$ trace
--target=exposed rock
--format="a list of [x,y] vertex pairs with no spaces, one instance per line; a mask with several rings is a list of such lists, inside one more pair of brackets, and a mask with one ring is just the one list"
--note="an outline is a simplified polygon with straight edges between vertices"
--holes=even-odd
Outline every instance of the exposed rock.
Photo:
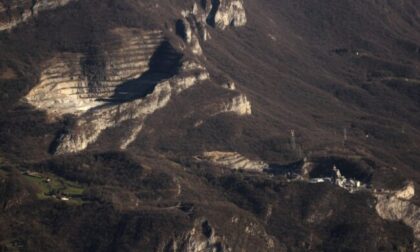
[[[155,86],[154,91],[142,99],[137,99],[119,104],[108,104],[89,111],[81,116],[76,123],[75,127],[61,137],[56,152],[57,154],[72,153],[84,150],[87,146],[98,138],[102,131],[108,128],[117,126],[126,121],[132,120],[138,127],[146,117],[150,115],[159,109],[167,105],[173,95],[177,94],[201,81],[205,80],[210,77],[207,72],[201,69],[188,72],[183,72],[172,78],[159,83]],[[121,147],[124,148],[133,141],[133,135],[137,135],[141,131],[141,127],[134,130],[130,136],[122,141]],[[192,63],[185,63],[189,65]]]
[[143,128],[143,124],[140,123],[140,124],[136,126],[130,131],[130,135],[125,139],[123,141],[121,145],[120,144],[120,149],[124,150],[133,142],[134,142],[137,137],[140,133]]
[[251,104],[247,98],[244,94],[239,95],[233,98],[229,101],[223,104],[222,103],[222,107],[221,111],[224,113],[229,112],[233,112],[238,114],[239,115],[251,115],[252,111]]
[[415,190],[414,183],[410,181],[404,188],[396,192],[395,195],[398,199],[405,200],[409,200],[415,196]]
[[[263,225],[257,221],[240,215],[230,215],[227,211],[229,218],[225,218],[224,213],[219,213],[224,217],[221,217],[224,221],[219,220],[214,222],[211,219],[203,218],[196,219],[192,228],[180,236],[172,239],[166,247],[165,245],[166,251],[216,252],[241,251],[285,251],[275,238],[267,233]],[[226,229],[235,230],[234,232],[226,232]]]
[[315,163],[311,161],[307,158],[305,156],[304,161],[304,162],[302,166],[301,172],[301,176],[306,179],[309,179],[310,173],[313,169],[315,165]]
[[420,207],[414,204],[409,201],[414,195],[414,186],[411,182],[405,187],[399,191],[388,193],[378,193],[374,194],[377,199],[376,210],[380,217],[387,220],[397,221],[401,221],[412,228],[415,238],[420,241]]
[[15,27],[21,23],[26,21],[31,18],[37,16],[40,12],[57,8],[66,5],[71,2],[78,1],[76,0],[12,0],[5,2],[0,2],[0,31],[9,30]]
[[192,10],[193,11],[187,10],[182,12],[182,16],[192,25],[193,30],[198,36],[198,37],[204,41],[207,41],[210,37],[210,35],[207,29],[207,25],[206,21],[208,16],[207,11],[205,7],[203,8],[198,7],[197,3],[194,3]]
[[206,15],[205,10],[199,8],[195,2],[191,11],[186,10],[181,13],[183,18],[177,22],[177,32],[185,41],[189,45],[192,52],[197,55],[202,55],[202,49],[200,43],[200,39],[203,41],[207,41],[210,36],[207,29],[206,19]]
[[[75,126],[59,138],[56,154],[73,153],[86,149],[89,144],[95,141],[105,129],[117,126],[126,121],[130,121],[127,135],[122,137],[120,148],[125,149],[134,141],[143,128],[143,122],[146,117],[167,105],[172,95],[177,94],[201,81],[209,79],[209,75],[204,67],[192,61],[186,61],[178,67],[180,56],[165,39],[162,31],[144,31],[132,28],[116,28],[112,32],[118,40],[103,41],[101,47],[89,54],[73,53],[62,53],[45,63],[39,82],[24,99],[38,109],[46,111],[51,117],[60,117],[66,114],[72,114],[78,116]],[[177,32],[185,41],[193,53],[200,56],[202,52],[199,40],[199,35],[203,41],[208,38],[206,27],[207,10],[199,7],[195,4],[192,11],[186,11],[181,14],[185,17],[177,23]],[[218,113],[232,112],[241,115],[251,115],[251,105],[245,95],[240,95],[221,103]],[[236,9],[237,4],[233,3],[226,5],[231,10]],[[171,71],[178,73],[174,78],[167,75]],[[235,89],[234,84],[229,84],[228,89]],[[158,70],[154,69],[158,63]]]
[[247,21],[245,9],[243,5],[243,0],[213,0],[211,6],[211,10],[208,16],[207,21],[209,24],[217,27],[223,30],[227,28],[227,27],[231,25],[236,27],[245,25]]
[[206,23],[224,30],[228,26],[243,26],[247,23],[246,15],[242,0],[213,0],[209,5],[206,0],[202,1],[201,8],[195,2],[193,6],[192,11],[186,10],[181,13],[183,17],[183,19],[177,21],[177,32],[190,46],[190,48],[195,55],[202,55],[202,50],[199,39],[200,38],[204,41],[208,40],[210,36],[207,30]]
[[226,83],[222,84],[222,88],[223,87],[230,90],[236,90],[236,85],[234,81],[227,81]]
[[56,116],[69,113],[74,114],[78,114],[98,105],[103,104],[103,102],[97,101],[94,97],[89,95],[88,82],[86,77],[82,76],[82,71],[79,63],[83,56],[80,54],[62,54],[46,63],[45,70],[42,71],[39,84],[33,88],[25,98],[26,101],[38,109],[45,110],[48,114]]
[[[234,90],[229,89],[228,94],[218,99],[214,102],[207,105],[203,107],[203,114],[212,117],[228,113],[234,114],[238,116],[248,116],[252,114],[251,104],[248,100],[246,96],[237,92],[230,92]],[[194,127],[198,127],[202,125],[206,119],[202,118],[194,123]]]
[[223,239],[216,234],[214,229],[207,220],[197,220],[193,228],[181,239],[177,240],[173,240],[169,246],[172,251],[177,251],[200,252],[215,252],[230,251],[223,242]]
[[202,49],[198,38],[195,32],[193,32],[192,27],[193,21],[192,24],[185,18],[183,19],[178,21],[177,28],[179,35],[184,38],[185,42],[189,45],[192,52],[197,55],[202,55]]
[[214,164],[222,166],[236,170],[240,170],[255,171],[261,172],[268,169],[269,165],[261,161],[254,161],[247,158],[238,153],[234,152],[227,152],[213,151],[211,152],[207,152],[203,153],[202,159],[207,160]]
[[[125,149],[134,141],[143,128],[143,122],[146,117],[167,105],[172,95],[177,94],[201,81],[209,79],[209,75],[204,67],[193,61],[186,61],[178,67],[180,56],[165,39],[162,31],[144,31],[132,28],[117,28],[112,31],[116,40],[103,41],[100,48],[86,54],[78,53],[63,53],[44,63],[39,82],[24,99],[38,109],[46,111],[51,117],[60,117],[66,114],[72,114],[78,116],[75,126],[59,138],[56,154],[77,152],[86,149],[89,144],[95,141],[105,129],[117,126],[126,121],[130,121],[127,135],[122,137],[120,148]],[[239,25],[244,23],[244,13],[241,1],[227,1],[220,4],[214,2],[210,12],[208,7],[201,8],[195,3],[191,11],[182,12],[183,18],[177,22],[177,32],[185,41],[192,52],[198,56],[202,55],[199,37],[204,41],[209,37],[206,27],[208,18],[212,11],[216,10],[214,18],[218,23],[222,20],[230,19],[230,24]],[[245,95],[241,94],[218,105],[217,113],[233,112],[239,115],[248,115],[252,113],[250,103]],[[53,6],[51,2],[47,1],[37,7],[37,11]],[[228,84],[227,88],[232,90],[236,87],[233,82]],[[178,73],[174,78],[167,75],[171,71]],[[154,69],[158,63],[158,70]]]
[[[150,68],[150,61],[153,55],[164,40],[162,31],[150,31],[146,32],[136,29],[119,28],[112,32],[120,38],[121,44],[114,41],[108,41],[109,46],[102,55],[103,69],[86,69],[86,62],[90,60],[89,56],[80,54],[70,53],[64,53],[59,55],[45,63],[44,69],[41,74],[40,81],[30,92],[26,97],[26,101],[38,109],[45,110],[48,114],[58,116],[69,113],[74,114],[80,114],[94,107],[104,104],[104,99],[111,98],[115,93],[118,86],[126,81],[138,78]],[[141,85],[146,85],[154,80],[148,79]],[[131,92],[131,95],[136,95],[136,92]],[[167,57],[173,57],[171,54]]]
[[199,70],[203,70],[203,72],[207,72],[205,67],[194,61],[184,61],[181,67],[182,71],[190,71]]

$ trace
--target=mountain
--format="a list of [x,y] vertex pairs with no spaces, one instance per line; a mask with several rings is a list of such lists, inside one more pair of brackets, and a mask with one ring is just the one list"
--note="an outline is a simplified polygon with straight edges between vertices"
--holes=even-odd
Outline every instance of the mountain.
[[417,251],[420,245],[420,169],[420,2],[413,0],[293,0],[155,0],[0,0],[0,250],[45,251]]

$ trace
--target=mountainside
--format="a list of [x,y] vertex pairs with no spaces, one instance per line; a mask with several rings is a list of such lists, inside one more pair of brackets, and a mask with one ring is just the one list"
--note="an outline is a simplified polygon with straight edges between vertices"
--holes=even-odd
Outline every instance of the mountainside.
[[0,0],[0,250],[49,251],[377,251],[417,251],[420,245],[420,80],[420,2],[415,0],[386,1],[366,0],[162,0],[158,1],[120,0]]

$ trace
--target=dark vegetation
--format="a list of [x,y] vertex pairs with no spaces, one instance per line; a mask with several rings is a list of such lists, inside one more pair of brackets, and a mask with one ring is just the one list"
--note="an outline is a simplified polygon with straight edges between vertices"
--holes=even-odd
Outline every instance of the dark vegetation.
[[315,160],[315,167],[311,170],[309,175],[314,178],[327,177],[332,177],[334,174],[333,167],[336,166],[336,168],[340,169],[341,174],[347,178],[355,179],[363,182],[367,184],[371,183],[372,176],[376,165],[373,161],[369,160],[353,160],[336,157],[324,157]]
[[[237,239],[245,235],[245,226],[240,228],[224,223],[235,216],[242,220],[252,221],[265,227],[267,233],[275,237],[284,246],[290,249],[327,251],[336,249],[353,250],[365,249],[390,251],[394,248],[409,248],[413,242],[411,230],[400,223],[389,223],[381,220],[370,206],[374,202],[371,197],[362,193],[352,195],[326,184],[287,183],[281,179],[243,173],[230,173],[220,174],[218,170],[210,167],[197,167],[191,166],[185,170],[177,164],[154,157],[137,159],[123,153],[106,153],[102,154],[69,156],[27,167],[40,173],[51,172],[64,179],[76,182],[85,188],[83,204],[73,204],[48,198],[36,200],[30,196],[32,192],[20,174],[14,170],[2,169],[0,176],[3,205],[0,216],[1,222],[0,228],[7,228],[9,232],[2,232],[0,238],[2,249],[20,248],[24,250],[65,251],[83,251],[158,250],[172,238],[191,229],[196,218],[203,216],[208,220],[203,222],[203,233],[208,235],[212,228],[216,228],[218,234]],[[181,196],[175,198],[176,192],[173,178],[177,178],[183,188]],[[131,201],[130,191],[134,193],[139,205]],[[260,247],[264,244],[257,240],[252,246]],[[19,224],[30,222],[31,226]]]

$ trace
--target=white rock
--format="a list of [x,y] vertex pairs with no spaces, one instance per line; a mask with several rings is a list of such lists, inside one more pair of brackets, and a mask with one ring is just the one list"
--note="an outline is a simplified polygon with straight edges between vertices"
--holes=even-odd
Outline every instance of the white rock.
[[415,196],[415,189],[414,184],[413,182],[409,182],[403,189],[396,192],[395,195],[398,199],[405,200],[409,200]]
[[121,144],[120,149],[124,150],[133,142],[134,142],[140,133],[143,127],[143,124],[140,124],[132,129],[128,138],[127,139],[123,139],[123,143]]
[[233,112],[237,114],[242,116],[245,115],[251,115],[252,113],[251,103],[250,102],[244,94],[239,95],[233,98],[229,101],[223,104],[222,107],[223,107],[221,111],[224,113],[229,112]]
[[[196,220],[194,225],[192,229],[187,232],[181,237],[177,239],[172,240],[168,247],[169,247],[171,251],[176,251],[199,252],[214,252],[219,251],[220,247],[222,247],[222,251],[232,251],[223,243],[223,238],[217,235],[214,229],[207,221],[203,220]],[[207,236],[207,232],[210,232],[210,237]],[[203,228],[209,229],[204,231]]]
[[236,90],[236,85],[234,81],[227,81],[226,83],[222,84],[222,88],[223,87],[230,90]]
[[235,170],[239,170],[256,171],[261,172],[264,170],[269,168],[269,165],[267,163],[260,161],[254,161],[247,158],[236,152],[228,152],[212,151],[203,153],[203,159],[209,161],[213,164],[223,166]]
[[414,236],[418,240],[420,240],[420,207],[414,204],[409,201],[414,195],[414,186],[411,182],[407,186],[400,190],[393,193],[377,193],[373,195],[377,197],[377,203],[375,208],[379,216],[384,219],[394,221],[401,221],[413,229]]
[[214,17],[208,17],[213,20],[217,27],[223,30],[227,28],[230,24],[231,25],[236,27],[243,26],[247,23],[247,19],[245,9],[243,5],[243,0],[220,0],[220,6],[212,6],[212,8],[217,8]]
[[183,20],[182,18],[180,25],[182,25],[182,30],[185,42],[189,45],[189,47],[193,53],[193,54],[201,56],[203,52],[200,43],[197,33],[198,33],[198,30],[195,18],[184,18]]
[[163,41],[163,33],[160,31],[153,31],[143,32],[137,29],[118,28],[112,31],[117,36],[121,38],[121,43],[115,46],[111,46],[104,54],[105,67],[104,76],[101,77],[94,89],[89,86],[88,77],[84,75],[82,63],[85,56],[81,54],[71,53],[65,53],[58,55],[44,64],[39,83],[33,88],[25,98],[25,100],[38,109],[46,111],[48,114],[55,117],[70,113],[70,114],[79,115],[91,109],[104,104],[100,99],[107,99],[113,95],[116,88],[122,83],[139,77],[148,70],[149,61],[155,51]]
[[[182,72],[177,76],[162,82],[156,85],[153,92],[142,99],[138,99],[120,104],[110,104],[93,109],[80,116],[75,127],[68,133],[62,136],[58,147],[55,154],[73,153],[81,151],[87,148],[89,144],[95,142],[102,132],[109,128],[119,126],[122,122],[131,121],[136,124],[132,131],[122,142],[120,146],[123,149],[128,147],[135,139],[141,131],[143,122],[146,118],[157,110],[166,106],[169,102],[172,96],[177,94],[187,89],[205,79],[210,74],[200,68],[190,72]],[[194,63],[186,62],[183,64],[194,65]]]
[[169,101],[172,94],[170,83],[166,81],[156,85],[154,92],[143,99],[136,100],[116,105],[102,107],[85,114],[79,119],[75,128],[70,133],[63,136],[57,149],[55,154],[73,153],[81,151],[87,148],[90,143],[94,142],[105,129],[116,126],[125,121],[148,116],[157,110],[165,106]]

